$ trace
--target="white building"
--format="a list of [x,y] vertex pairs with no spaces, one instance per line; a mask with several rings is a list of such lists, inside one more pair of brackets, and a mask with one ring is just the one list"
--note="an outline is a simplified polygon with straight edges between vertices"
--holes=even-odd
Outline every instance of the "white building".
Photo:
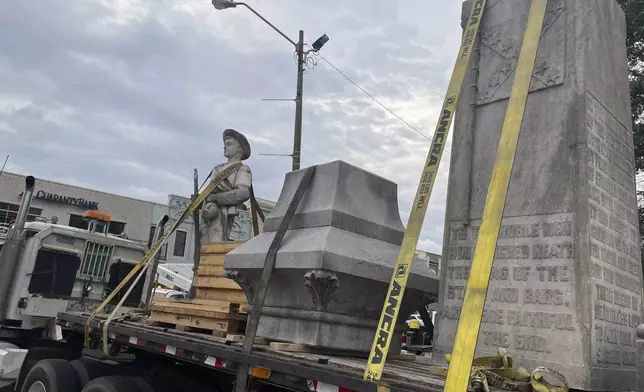
[[[88,210],[99,210],[111,215],[111,221],[108,232],[115,235],[123,233],[131,240],[145,245],[150,246],[157,223],[166,213],[171,220],[166,224],[166,229],[170,228],[189,203],[189,198],[170,194],[166,205],[113,194],[36,178],[36,187],[27,220],[32,221],[38,216],[47,218],[58,217],[58,223],[80,228],[87,228],[87,222],[82,215]],[[191,215],[168,240],[161,250],[160,258],[167,263],[193,263],[195,233],[193,220]],[[15,220],[21,197],[25,184],[25,176],[5,172],[0,175],[0,227],[9,225]],[[233,229],[232,239],[250,239],[252,228],[249,211],[243,211]],[[261,209],[268,215],[275,203],[258,198]]]
[[436,254],[431,253],[420,250],[415,250],[415,257],[425,264],[427,265],[427,267],[438,275],[440,271],[441,256]]
[[[194,247],[195,235],[194,222],[191,214],[170,237],[160,250],[160,260],[169,263],[192,263],[194,259]],[[165,214],[170,218],[165,227],[166,231],[172,226],[188,206],[190,199],[174,195],[168,195],[168,205],[155,204],[152,215],[152,221],[149,228],[148,244],[151,246],[157,223]]]
[[[109,234],[120,234],[125,232],[129,239],[142,243],[147,244],[152,220],[155,203],[59,183],[36,177],[36,186],[28,218],[31,222],[38,216],[50,218],[54,216],[58,218],[58,223],[81,228],[87,227],[87,223],[83,218],[84,212],[88,210],[98,210],[110,214],[112,221],[109,227]],[[5,172],[0,177],[0,224],[8,225],[15,220],[22,193],[25,185],[25,176]]]
[[[251,211],[250,210],[250,202],[246,202],[247,210],[241,212],[235,220],[231,232],[230,239],[235,241],[240,240],[249,240],[253,235]],[[256,198],[257,202],[265,217],[269,215],[276,203],[260,198]],[[263,223],[258,216],[258,228],[260,233],[263,232]]]

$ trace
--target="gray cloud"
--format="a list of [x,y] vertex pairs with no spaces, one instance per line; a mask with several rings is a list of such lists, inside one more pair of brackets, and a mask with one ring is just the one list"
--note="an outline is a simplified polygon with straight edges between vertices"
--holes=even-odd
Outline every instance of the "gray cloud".
[[[290,169],[290,159],[257,155],[261,153],[291,153],[294,109],[292,102],[264,102],[263,98],[293,98],[295,91],[295,65],[290,44],[244,8],[216,12],[207,0],[129,0],[72,2],[63,7],[48,0],[34,0],[27,2],[3,2],[0,6],[0,125],[0,155],[12,154],[8,170],[165,203],[167,193],[191,194],[192,168],[197,167],[203,177],[221,158],[220,130],[231,126],[247,134],[255,151],[249,162],[253,170],[256,192],[261,198],[277,199],[285,173]],[[448,0],[395,2],[380,0],[309,2],[282,0],[278,3],[248,2],[293,38],[302,27],[309,43],[325,32],[332,38],[321,54],[423,133],[431,136],[460,38],[460,3]],[[405,224],[429,143],[380,107],[321,60],[305,75],[304,102],[303,167],[340,158],[398,182],[401,214]],[[439,253],[442,238],[449,153],[445,155],[418,248]]]

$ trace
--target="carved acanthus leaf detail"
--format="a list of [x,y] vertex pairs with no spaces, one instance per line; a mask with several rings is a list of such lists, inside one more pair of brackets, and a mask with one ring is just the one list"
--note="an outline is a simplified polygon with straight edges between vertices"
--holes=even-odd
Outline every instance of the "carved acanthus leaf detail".
[[254,288],[248,279],[240,274],[238,270],[229,270],[224,273],[224,277],[231,279],[240,286],[247,298],[247,303],[252,305],[254,298]]
[[320,311],[325,311],[330,303],[333,299],[335,293],[340,285],[339,280],[335,274],[320,270],[308,271],[304,276],[306,285],[311,295],[315,310]]

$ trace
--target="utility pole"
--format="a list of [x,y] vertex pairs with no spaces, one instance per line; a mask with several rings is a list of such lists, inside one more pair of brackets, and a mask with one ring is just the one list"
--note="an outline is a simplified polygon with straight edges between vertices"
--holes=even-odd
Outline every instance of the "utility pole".
[[296,49],[297,55],[297,85],[295,103],[296,101],[295,115],[294,138],[294,143],[292,161],[292,170],[295,171],[300,169],[301,146],[303,107],[303,87],[304,65],[304,34],[303,30],[299,30],[299,38]]
[[1,169],[0,170],[0,174],[1,176],[4,171],[5,167],[9,158],[9,154],[8,154]]
[[[297,86],[295,102],[296,102],[294,133],[294,141],[292,157],[292,171],[300,170],[301,148],[302,124],[302,109],[303,101],[302,97],[304,68],[306,56],[311,52],[318,52],[330,38],[325,34],[320,37],[312,44],[312,48],[306,51],[304,49],[304,34],[303,30],[299,30],[299,38],[297,42],[294,41],[246,3],[230,0],[210,0],[216,10],[223,10],[240,6],[244,6],[253,13],[294,46],[297,54]],[[261,154],[264,155],[282,155],[280,154]]]
[[[200,263],[200,248],[201,250],[200,237],[199,206],[197,207],[193,213],[194,241],[193,266],[193,283],[191,286],[189,293],[189,298],[191,299],[195,298],[196,294],[196,287],[194,284],[197,274],[197,270]],[[198,171],[195,167],[193,175],[193,185],[194,187],[193,198],[196,198],[199,193]]]

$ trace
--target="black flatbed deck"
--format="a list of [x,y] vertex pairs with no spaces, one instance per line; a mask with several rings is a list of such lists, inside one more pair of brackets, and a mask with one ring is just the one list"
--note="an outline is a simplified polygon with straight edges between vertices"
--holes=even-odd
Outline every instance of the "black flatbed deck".
[[[192,333],[148,325],[143,322],[119,321],[110,323],[108,330],[109,338],[127,346],[131,346],[161,355],[173,356],[181,360],[203,366],[209,366],[221,371],[234,372],[238,363],[246,364],[253,367],[271,369],[269,382],[280,385],[280,379],[297,377],[306,380],[311,380],[356,391],[377,392],[377,385],[363,381],[366,358],[361,358],[276,351],[267,346],[255,345],[251,355],[242,353],[241,344],[228,342],[223,339],[203,334]],[[392,391],[443,391],[445,382],[442,378],[432,375],[427,371],[430,365],[430,358],[419,356],[412,359],[388,359],[379,384],[386,386]],[[58,317],[60,326],[82,333],[89,315],[82,313],[60,313]],[[100,320],[94,319],[92,323],[92,330],[98,334],[98,324]]]

